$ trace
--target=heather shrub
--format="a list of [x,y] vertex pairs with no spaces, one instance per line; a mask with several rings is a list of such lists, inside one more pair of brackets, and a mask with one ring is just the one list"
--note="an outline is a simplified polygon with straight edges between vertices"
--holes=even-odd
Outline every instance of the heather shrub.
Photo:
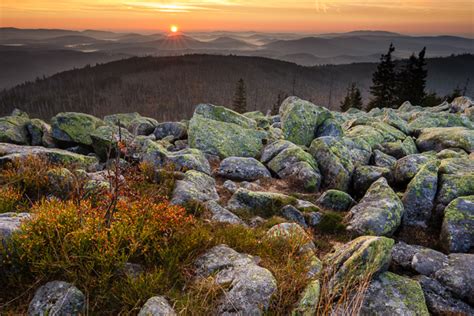
[[18,189],[14,187],[8,186],[0,186],[0,213],[16,212],[21,210],[24,203],[22,196],[22,192]]

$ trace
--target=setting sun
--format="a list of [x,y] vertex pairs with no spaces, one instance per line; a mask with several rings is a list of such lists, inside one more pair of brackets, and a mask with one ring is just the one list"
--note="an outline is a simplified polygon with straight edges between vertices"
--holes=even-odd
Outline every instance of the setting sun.
[[179,29],[178,30],[178,26],[174,25],[173,24],[170,28],[170,31],[173,33],[177,33]]

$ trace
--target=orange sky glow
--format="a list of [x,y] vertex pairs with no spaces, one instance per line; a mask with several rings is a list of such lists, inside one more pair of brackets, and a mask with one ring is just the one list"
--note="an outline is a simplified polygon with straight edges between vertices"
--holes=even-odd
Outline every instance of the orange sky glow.
[[267,0],[180,0],[172,1],[128,0],[117,1],[107,0],[0,0],[0,27],[10,26],[27,28],[101,29],[105,30],[158,32],[169,30],[170,25],[178,25],[181,31],[240,30],[273,31],[321,33],[348,31],[362,29],[373,29],[415,34],[453,34],[474,36],[474,1],[470,0],[322,0],[311,1]]

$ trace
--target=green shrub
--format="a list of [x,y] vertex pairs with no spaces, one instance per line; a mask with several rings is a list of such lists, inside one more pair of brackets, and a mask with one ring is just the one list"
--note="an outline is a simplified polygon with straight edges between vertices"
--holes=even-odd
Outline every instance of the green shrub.
[[321,219],[320,223],[317,225],[317,229],[321,232],[327,234],[337,234],[345,232],[346,228],[343,217],[340,213],[327,211],[329,212],[327,212],[323,213]]

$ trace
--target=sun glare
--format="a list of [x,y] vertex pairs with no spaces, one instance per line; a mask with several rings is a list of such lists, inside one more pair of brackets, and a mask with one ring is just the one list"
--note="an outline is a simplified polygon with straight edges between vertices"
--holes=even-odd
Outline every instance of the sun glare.
[[171,33],[177,33],[179,29],[178,30],[178,26],[174,25],[171,25],[170,29]]

